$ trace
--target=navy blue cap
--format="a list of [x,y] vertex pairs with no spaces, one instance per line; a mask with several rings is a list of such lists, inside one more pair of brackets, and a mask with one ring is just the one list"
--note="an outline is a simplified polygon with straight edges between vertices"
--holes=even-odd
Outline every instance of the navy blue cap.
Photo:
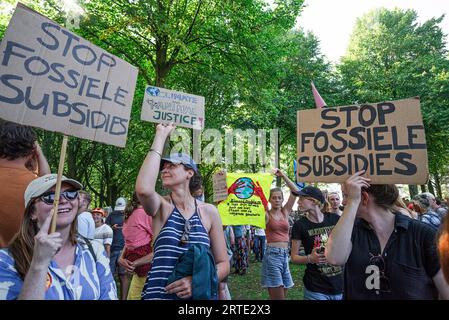
[[325,201],[325,199],[323,193],[318,188],[311,186],[307,186],[298,192],[296,192],[292,191],[293,194],[297,196],[310,197],[315,199],[319,201],[323,204]]
[[165,157],[161,159],[161,163],[160,170],[161,172],[164,162],[169,162],[175,164],[182,164],[187,167],[192,169],[197,173],[198,173],[198,169],[197,165],[192,158],[187,155],[183,153],[174,153],[169,156],[170,157]]

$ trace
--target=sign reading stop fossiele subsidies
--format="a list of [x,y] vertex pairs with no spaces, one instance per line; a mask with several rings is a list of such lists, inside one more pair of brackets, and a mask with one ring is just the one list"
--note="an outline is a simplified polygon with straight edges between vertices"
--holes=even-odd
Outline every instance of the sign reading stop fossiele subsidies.
[[298,164],[297,177],[299,181],[312,182],[342,182],[357,171],[364,170],[373,184],[395,183],[422,184],[428,180],[428,171],[427,148],[419,98],[412,98],[402,100],[337,107],[297,111],[297,158]]
[[131,109],[138,71],[136,67],[85,40],[42,15],[19,3],[13,15],[0,46],[0,118],[17,123],[38,127],[46,130],[60,132],[64,134],[124,147],[126,142]]

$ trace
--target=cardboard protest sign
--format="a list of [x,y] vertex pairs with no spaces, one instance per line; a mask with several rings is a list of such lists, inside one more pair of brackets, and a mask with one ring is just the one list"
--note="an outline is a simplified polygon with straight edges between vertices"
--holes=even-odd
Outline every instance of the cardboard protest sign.
[[147,86],[142,107],[141,120],[158,123],[166,123],[173,122],[178,126],[200,130],[204,129],[205,117],[204,107],[205,105],[205,101],[204,97],[185,93],[152,86]]
[[213,175],[213,200],[214,202],[218,202],[224,200],[226,200],[228,196],[228,189],[226,179],[226,173],[223,169]]
[[222,221],[223,225],[251,225],[265,228],[265,210],[264,203],[268,203],[269,192],[273,178],[272,174],[264,173],[253,174],[245,173],[227,173],[226,178],[228,189],[228,198],[224,201],[218,204],[218,208]]
[[123,147],[126,143],[130,114],[138,71],[135,67],[78,36],[38,13],[19,3],[10,22],[6,33],[0,45],[0,118],[21,124],[33,126],[78,137]]
[[361,170],[366,170],[366,176],[371,178],[371,183],[376,184],[401,183],[408,184],[424,184],[428,178],[427,151],[424,128],[421,115],[419,98],[412,98],[403,100],[321,109],[298,111],[297,116],[297,157],[298,163],[297,180],[308,182],[343,182],[354,173]]

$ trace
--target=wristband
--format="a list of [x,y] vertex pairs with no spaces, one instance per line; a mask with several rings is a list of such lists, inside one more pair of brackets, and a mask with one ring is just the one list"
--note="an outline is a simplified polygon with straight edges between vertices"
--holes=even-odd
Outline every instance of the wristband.
[[157,154],[162,158],[162,154],[158,151],[154,149],[150,149],[150,152],[153,152]]
[[310,260],[310,255],[307,255],[307,261],[309,264],[313,264],[312,263]]

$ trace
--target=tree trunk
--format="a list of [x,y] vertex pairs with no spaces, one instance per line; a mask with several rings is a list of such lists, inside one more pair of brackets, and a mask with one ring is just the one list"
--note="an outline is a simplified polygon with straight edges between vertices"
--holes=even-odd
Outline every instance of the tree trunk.
[[[275,164],[276,168],[280,169],[280,143],[278,143],[276,147],[275,154]],[[281,177],[277,176],[276,179],[276,186],[280,188],[281,186]]]
[[56,143],[56,133],[43,131],[39,130],[38,133],[38,137],[40,137],[40,145],[45,156],[50,167],[51,173],[53,173],[57,172],[59,158],[56,157],[56,153],[52,151],[54,147],[55,146],[56,146],[60,149],[61,144],[62,140]]
[[427,188],[425,184],[424,185],[420,185],[421,191],[421,193],[427,192]]
[[418,193],[418,189],[417,185],[409,185],[410,200],[411,199],[413,199]]
[[156,86],[162,88],[164,88],[164,85],[166,72],[162,70],[159,70],[162,68],[158,68],[156,75]]
[[[429,178],[429,180],[427,184],[428,190],[428,191],[434,195],[435,195],[435,191],[433,186],[432,179]],[[435,178],[435,175],[432,176]]]
[[100,206],[102,207],[109,206],[110,204],[105,198],[105,192],[104,194],[105,187],[103,179],[100,179],[100,193],[99,198]]
[[[438,173],[434,175],[435,184],[436,192],[437,192],[436,196],[441,199],[443,199],[442,192],[441,181]],[[434,194],[435,196],[435,193]]]
[[77,155],[75,151],[75,146],[73,145],[75,142],[73,138],[72,141],[72,145],[70,145],[70,140],[69,138],[67,149],[66,157],[67,171],[64,175],[65,175],[69,178],[78,180],[79,181],[83,181],[77,175],[77,170],[76,159]]
[[113,206],[115,206],[115,202],[120,195],[118,193],[119,191],[115,183],[112,183],[109,187],[111,197]]
[[167,62],[167,52],[168,40],[167,36],[163,36],[163,37],[156,39],[156,55],[155,78],[155,82],[157,87],[164,87],[165,78],[167,75],[170,69]]
[[106,199],[105,200],[108,204],[114,207],[115,201],[117,199],[113,199],[110,188],[111,185],[112,175],[110,167],[109,168],[107,157],[106,159],[105,155],[103,150],[102,159],[103,174],[101,178],[103,186],[104,186],[103,192]]

